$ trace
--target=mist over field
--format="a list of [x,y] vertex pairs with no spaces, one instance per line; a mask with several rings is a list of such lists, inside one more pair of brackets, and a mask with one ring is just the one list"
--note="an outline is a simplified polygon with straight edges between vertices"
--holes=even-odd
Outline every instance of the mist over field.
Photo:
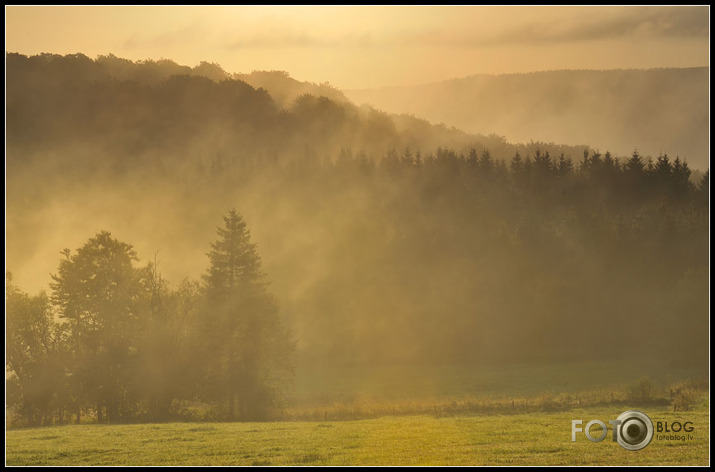
[[[70,364],[87,380],[48,400],[40,387],[37,402],[28,407],[30,424],[43,408],[66,408],[69,415],[106,408],[108,418],[158,418],[181,414],[180,402],[198,399],[215,405],[215,417],[222,418],[237,418],[259,418],[289,403],[305,372],[342,372],[347,378],[400,366],[407,372],[423,372],[422,387],[450,368],[485,369],[528,365],[602,361],[657,365],[662,377],[673,380],[708,370],[709,173],[707,169],[707,87],[700,84],[708,69],[598,72],[593,84],[583,71],[476,78],[477,92],[464,79],[441,86],[440,92],[415,88],[423,101],[402,101],[408,90],[360,96],[375,106],[356,106],[357,94],[345,93],[329,85],[301,82],[280,71],[235,74],[207,61],[192,69],[169,60],[136,62],[113,56],[6,54],[6,269],[13,275],[5,290],[17,310],[8,323],[16,366],[32,357],[21,313],[35,313],[44,322],[48,360],[56,348],[78,363],[78,350],[93,332],[107,339],[84,349],[114,353],[101,362],[122,374],[92,377],[96,364]],[[93,287],[92,267],[101,266],[106,248],[127,255],[121,266],[126,272],[126,320]],[[441,122],[453,109],[463,131],[383,108],[416,114],[420,106],[437,108],[442,114],[423,118]],[[659,96],[668,83],[682,88],[666,103],[678,103],[675,109],[643,105],[649,95]],[[238,300],[226,295],[236,277],[247,279]],[[647,122],[647,134],[632,119],[640,109]],[[80,329],[90,318],[99,323],[98,331]],[[240,258],[238,273],[220,272]],[[594,374],[594,382],[610,378],[606,370]],[[85,306],[83,291],[98,303]],[[579,84],[559,87],[575,75]],[[506,391],[520,391],[517,378]],[[668,126],[664,114],[683,126]],[[123,332],[118,348],[112,333]],[[223,374],[236,371],[236,384]],[[550,100],[557,89],[568,95]],[[642,376],[635,368],[624,376]]]

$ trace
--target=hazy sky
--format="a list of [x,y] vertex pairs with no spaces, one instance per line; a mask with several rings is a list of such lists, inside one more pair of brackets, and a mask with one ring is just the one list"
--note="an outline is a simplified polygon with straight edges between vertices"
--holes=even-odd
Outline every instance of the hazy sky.
[[480,73],[502,73],[557,69],[598,69],[709,66],[709,7],[617,7],[351,6],[142,6],[86,7],[6,6],[6,51],[30,54],[45,52],[63,54],[82,52],[90,57],[110,53],[133,60],[166,58],[191,67],[202,61],[216,62],[229,72],[249,72],[253,70],[285,70],[299,80],[326,82],[343,89],[423,83]]

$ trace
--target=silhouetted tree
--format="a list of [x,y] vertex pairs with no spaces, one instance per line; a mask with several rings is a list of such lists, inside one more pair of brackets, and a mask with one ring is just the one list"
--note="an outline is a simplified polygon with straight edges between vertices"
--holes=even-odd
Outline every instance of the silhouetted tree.
[[573,173],[574,169],[573,161],[562,153],[559,157],[557,168],[557,172],[559,176],[564,177]]
[[98,421],[103,421],[103,409],[106,408],[107,421],[115,421],[134,404],[127,389],[131,373],[130,367],[133,355],[137,321],[142,298],[148,296],[148,270],[134,267],[136,255],[131,245],[115,240],[107,231],[102,231],[92,238],[73,255],[68,249],[64,250],[57,275],[53,275],[52,302],[58,308],[60,318],[67,323],[69,349],[72,357],[70,371],[76,377],[85,400],[95,404]]
[[6,367],[12,375],[8,381],[17,383],[16,395],[11,395],[8,399],[10,405],[17,406],[20,413],[25,415],[29,425],[37,425],[44,421],[45,424],[51,423],[51,411],[53,407],[62,408],[65,377],[65,372],[62,365],[62,328],[54,323],[48,297],[43,293],[33,297],[19,290],[12,283],[12,274],[6,273]]
[[211,250],[208,254],[210,265],[208,272],[204,277],[206,302],[205,320],[207,348],[211,355],[208,364],[210,370],[209,379],[228,400],[228,420],[235,418],[235,400],[239,401],[239,418],[244,419],[263,419],[281,398],[281,388],[284,382],[290,379],[290,356],[293,346],[288,332],[281,322],[276,301],[269,293],[255,244],[250,242],[250,233],[242,217],[232,209],[224,219],[224,227],[218,227],[218,240],[211,244]]
[[651,172],[651,175],[657,188],[662,194],[669,186],[673,171],[673,167],[667,154],[660,154]]
[[515,177],[519,177],[524,171],[524,164],[523,160],[517,151],[511,162],[510,168],[512,173]]
[[486,149],[484,149],[481,154],[479,160],[479,168],[481,172],[485,175],[490,175],[493,171],[495,165],[490,152]]
[[136,342],[137,351],[133,381],[133,388],[145,402],[148,418],[155,420],[165,420],[169,418],[174,400],[192,399],[198,391],[197,384],[200,380],[200,372],[206,366],[201,349],[197,342],[199,295],[198,283],[185,281],[175,290],[171,290],[159,274],[154,263],[150,268],[150,285],[151,295],[142,308],[144,314],[138,323]]
[[697,191],[697,200],[699,204],[706,208],[709,206],[709,168],[704,174],[698,183],[696,193]]
[[679,157],[677,157],[673,163],[672,172],[672,190],[675,197],[680,199],[688,194],[693,186],[690,181],[691,171],[686,161],[681,161]]

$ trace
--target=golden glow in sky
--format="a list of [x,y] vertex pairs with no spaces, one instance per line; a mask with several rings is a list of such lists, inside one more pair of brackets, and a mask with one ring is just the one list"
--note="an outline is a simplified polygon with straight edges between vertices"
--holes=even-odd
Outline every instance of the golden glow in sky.
[[43,52],[61,54],[82,53],[92,58],[109,53],[131,60],[168,58],[182,65],[194,66],[203,61],[219,63],[227,72],[250,72],[254,70],[285,70],[299,80],[326,82],[343,89],[416,84],[482,73],[505,73],[557,69],[601,69],[709,66],[709,7],[624,7],[344,6],[39,6],[6,6],[6,51],[31,55]]

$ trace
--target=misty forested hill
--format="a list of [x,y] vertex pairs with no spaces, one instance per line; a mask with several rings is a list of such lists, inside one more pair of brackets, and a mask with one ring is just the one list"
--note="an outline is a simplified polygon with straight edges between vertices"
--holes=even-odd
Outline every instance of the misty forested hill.
[[[505,151],[502,159],[515,150],[496,137],[472,135],[405,116],[390,116],[377,110],[356,107],[348,103],[331,87],[301,83],[275,71],[240,76],[256,86],[231,78],[219,66],[205,63],[192,69],[169,61],[133,63],[110,55],[93,60],[81,55],[42,55],[30,57],[8,53],[7,58],[7,145],[10,151],[20,146],[24,153],[41,152],[48,146],[57,154],[53,160],[66,155],[57,149],[65,144],[73,146],[69,166],[83,160],[83,151],[91,144],[90,159],[96,159],[96,146],[102,147],[103,163],[128,168],[139,162],[151,166],[196,164],[198,155],[203,165],[210,165],[228,151],[237,159],[237,153],[246,157],[241,160],[290,160],[329,159],[344,148],[378,159],[390,149],[432,150],[445,144],[462,150],[470,146],[490,147],[495,152]],[[576,155],[582,148],[564,149]],[[553,152],[565,150],[555,146]]]
[[334,102],[343,103],[349,103],[349,101],[341,91],[327,84],[315,84],[307,82],[302,82],[290,77],[288,73],[281,71],[255,71],[249,74],[232,74],[232,78],[246,82],[256,88],[263,88],[267,90],[275,102],[282,107],[288,107],[300,96],[306,94],[325,97]]
[[417,86],[345,91],[346,95],[357,104],[366,103],[390,112],[409,113],[434,122],[442,122],[469,132],[502,134],[511,142],[525,142],[536,140],[575,144],[586,143],[603,152],[607,150],[620,154],[630,154],[636,147],[642,155],[656,156],[663,153],[687,159],[694,168],[707,169],[709,165],[709,68],[671,69],[592,71],[554,71],[498,75],[479,75]]
[[[348,363],[427,362],[465,363],[576,359],[592,359],[596,348],[604,357],[654,359],[676,363],[706,362],[708,343],[708,176],[693,185],[687,161],[664,156],[650,162],[631,151],[649,146],[651,133],[619,156],[593,149],[535,142],[518,146],[496,136],[473,135],[404,115],[395,116],[328,97],[289,92],[276,99],[268,88],[257,88],[209,64],[190,69],[169,62],[143,63],[72,56],[6,54],[7,266],[19,288],[47,286],[47,274],[56,272],[61,249],[78,247],[101,229],[134,246],[143,262],[158,254],[159,271],[174,284],[199,277],[207,267],[206,252],[221,216],[233,207],[244,216],[260,254],[274,294],[293,330],[303,359]],[[553,108],[518,107],[512,86],[489,92],[512,116],[522,116],[525,123],[549,123]],[[572,106],[546,82],[539,93],[533,88],[522,93],[555,106]],[[603,101],[569,88],[574,103]],[[643,104],[641,120],[650,120],[655,101]],[[573,120],[572,126],[590,127],[588,107],[583,107],[584,121]],[[684,130],[683,143],[698,142],[699,132]],[[489,121],[490,108],[466,106],[464,116],[477,109]],[[700,116],[701,105],[693,100],[694,117]]]

